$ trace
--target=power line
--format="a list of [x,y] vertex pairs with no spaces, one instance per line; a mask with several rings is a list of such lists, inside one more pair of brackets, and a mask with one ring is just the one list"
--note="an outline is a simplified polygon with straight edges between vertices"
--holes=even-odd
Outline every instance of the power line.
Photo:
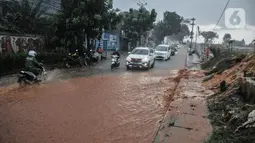
[[228,5],[230,1],[231,0],[228,0],[219,18],[215,26],[213,31],[215,31],[217,26],[219,23]]
[[141,2],[141,0],[139,0],[137,4],[138,6],[143,7],[148,4],[147,3],[147,2],[144,1],[145,3]]
[[147,3],[145,0],[143,0],[144,2],[145,3],[141,2],[141,0],[131,0],[138,5],[138,6],[143,7],[148,4]]

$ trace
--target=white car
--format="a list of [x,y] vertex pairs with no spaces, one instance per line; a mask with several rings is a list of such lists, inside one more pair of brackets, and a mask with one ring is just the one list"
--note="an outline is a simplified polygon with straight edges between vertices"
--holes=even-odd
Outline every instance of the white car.
[[154,50],[150,48],[146,47],[137,47],[131,51],[126,59],[126,66],[127,70],[130,70],[132,68],[144,68],[148,70],[151,68],[153,68],[155,63],[155,57]]
[[158,59],[166,60],[170,59],[172,50],[170,46],[171,45],[158,45],[155,50],[155,55],[157,60]]

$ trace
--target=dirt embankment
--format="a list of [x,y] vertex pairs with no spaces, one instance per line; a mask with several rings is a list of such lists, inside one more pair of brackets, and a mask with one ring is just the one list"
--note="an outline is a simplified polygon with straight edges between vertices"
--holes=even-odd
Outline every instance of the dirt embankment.
[[[203,85],[209,89],[213,89],[216,93],[212,96],[208,98],[209,117],[213,126],[214,130],[211,136],[206,143],[216,143],[214,142],[221,143],[253,143],[255,139],[255,128],[253,127],[254,123],[253,118],[250,125],[250,126],[244,127],[243,125],[248,119],[248,117],[253,110],[255,110],[255,105],[248,104],[243,98],[239,91],[239,87],[240,87],[239,83],[240,79],[244,76],[244,73],[251,76],[254,76],[255,64],[255,57],[252,55],[248,55],[240,60],[236,60],[233,65],[227,64],[224,66],[231,66],[225,70],[223,65],[223,67],[218,69],[209,75],[210,77],[204,80]],[[227,87],[225,91],[221,91],[222,87],[223,86]],[[222,84],[224,80],[226,84]],[[239,57],[235,57],[233,59],[237,58]]]

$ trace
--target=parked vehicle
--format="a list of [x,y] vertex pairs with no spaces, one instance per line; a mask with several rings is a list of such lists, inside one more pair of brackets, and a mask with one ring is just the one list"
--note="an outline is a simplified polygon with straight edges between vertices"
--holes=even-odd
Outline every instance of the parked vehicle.
[[155,57],[154,50],[150,48],[146,47],[137,47],[131,51],[126,59],[126,66],[127,70],[129,70],[133,68],[144,68],[148,70],[151,68],[153,68],[155,63]]
[[29,85],[37,83],[39,83],[43,80],[46,80],[47,76],[47,74],[43,65],[42,63],[41,66],[42,72],[37,76],[33,73],[29,71],[20,71],[18,75],[18,81],[17,81],[21,86],[25,85]]
[[171,52],[172,50],[169,45],[158,45],[155,50],[155,58],[158,59],[166,60],[170,59],[171,55]]
[[[67,68],[78,66],[78,67],[82,67],[82,61],[84,61],[84,64],[87,64],[86,61],[82,60],[83,59],[79,56],[78,51],[77,49],[74,53],[69,53],[67,57],[65,58],[64,59],[64,66]],[[86,60],[86,57],[85,58]]]
[[115,55],[111,55],[111,59],[112,57],[111,62],[111,69],[113,69],[120,66],[120,61],[119,56]]
[[90,52],[89,56],[92,62],[95,63],[99,61],[99,53],[93,50],[90,50]]

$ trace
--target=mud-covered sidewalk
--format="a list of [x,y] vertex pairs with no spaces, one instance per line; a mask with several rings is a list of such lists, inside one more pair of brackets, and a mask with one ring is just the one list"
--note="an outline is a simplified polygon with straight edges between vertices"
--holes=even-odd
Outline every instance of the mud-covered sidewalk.
[[209,119],[207,119],[206,102],[205,98],[213,94],[213,91],[207,90],[203,87],[201,85],[203,74],[201,71],[185,71],[185,70],[180,73],[178,78],[174,80],[180,80],[178,86],[177,86],[168,110],[162,122],[157,135],[154,140],[155,143],[201,143],[207,139],[212,130]]

